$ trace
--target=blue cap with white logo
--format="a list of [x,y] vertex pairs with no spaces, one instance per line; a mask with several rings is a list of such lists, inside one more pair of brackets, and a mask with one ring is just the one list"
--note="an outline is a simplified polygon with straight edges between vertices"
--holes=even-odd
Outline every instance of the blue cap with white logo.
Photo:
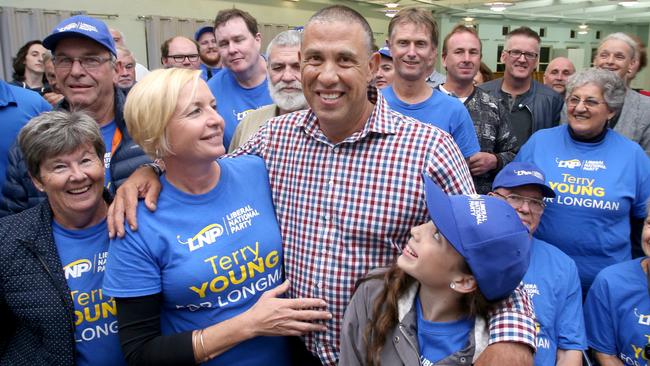
[[194,36],[194,40],[198,42],[200,37],[205,33],[214,33],[214,28],[211,26],[204,26],[196,31]]
[[554,191],[545,183],[545,176],[542,170],[532,163],[526,162],[512,162],[503,167],[502,169],[496,176],[491,187],[494,190],[501,187],[506,188],[512,188],[527,185],[536,185],[541,189],[544,197],[555,197],[556,195]]
[[503,200],[485,195],[447,195],[427,176],[423,176],[427,206],[430,218],[444,237],[466,261],[482,293],[488,300],[493,301],[508,297],[520,283],[529,266],[531,241],[528,229],[523,224],[514,209]]
[[378,50],[379,54],[385,57],[391,58],[392,60],[392,56],[388,47],[383,47]]
[[113,55],[117,56],[114,40],[107,26],[103,21],[84,15],[76,15],[64,20],[55,27],[50,35],[43,40],[43,46],[49,50],[54,51],[57,44],[61,39],[72,37],[83,37],[88,38],[98,43],[108,49]]

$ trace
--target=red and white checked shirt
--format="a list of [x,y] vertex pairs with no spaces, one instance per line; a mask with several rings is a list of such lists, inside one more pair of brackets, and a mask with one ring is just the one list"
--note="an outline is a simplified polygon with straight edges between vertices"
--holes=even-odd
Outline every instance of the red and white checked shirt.
[[[472,179],[464,158],[450,135],[434,126],[424,124],[391,110],[372,86],[368,94],[375,106],[364,128],[337,144],[332,144],[320,129],[317,117],[310,109],[280,116],[271,120],[235,153],[249,153],[263,156],[268,169],[274,202],[284,242],[285,275],[291,283],[290,297],[311,297],[324,299],[333,315],[326,332],[310,334],[305,337],[306,347],[319,356],[324,365],[335,365],[338,360],[340,329],[345,309],[351,298],[356,282],[372,269],[391,264],[399,253],[393,243],[403,247],[408,241],[410,229],[429,220],[425,200],[421,175],[424,171],[448,194],[475,193]],[[511,297],[507,307],[491,318],[491,342],[504,340],[524,342],[534,347],[534,323],[529,301],[521,290]]]

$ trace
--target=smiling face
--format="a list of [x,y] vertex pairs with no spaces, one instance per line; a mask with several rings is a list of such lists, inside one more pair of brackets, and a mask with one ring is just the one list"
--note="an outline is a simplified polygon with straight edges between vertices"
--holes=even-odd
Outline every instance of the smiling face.
[[321,127],[328,138],[340,141],[364,125],[371,113],[373,106],[367,98],[367,88],[373,77],[379,62],[377,53],[372,57],[366,35],[360,24],[340,21],[313,21],[306,26],[301,51],[301,71],[304,93],[309,105],[317,116]]
[[523,54],[516,58],[509,55],[507,51],[517,50],[518,51],[539,54],[539,42],[534,38],[528,37],[524,35],[513,35],[506,43],[504,50],[501,55],[501,60],[505,67],[505,74],[507,74],[515,80],[524,80],[531,79],[534,71],[537,65],[538,58],[530,60],[526,58]]
[[255,67],[259,61],[260,57],[261,37],[260,33],[253,35],[248,29],[244,20],[238,16],[229,20],[224,24],[219,26],[215,29],[215,33],[220,55],[224,66],[236,73],[243,73],[248,71]]
[[628,44],[621,40],[615,39],[611,39],[606,41],[600,46],[594,59],[594,63],[596,67],[612,71],[616,73],[619,77],[625,81],[630,75],[632,71],[632,67],[636,60],[632,58],[632,50]]
[[447,52],[443,57],[443,64],[447,71],[447,77],[456,80],[467,83],[473,82],[475,75],[478,73],[481,61],[481,51],[479,39],[474,35],[468,32],[460,32],[452,35],[447,41]]
[[220,57],[219,50],[218,50],[216,38],[213,32],[205,32],[199,37],[198,42],[200,49],[200,56],[203,63],[210,66],[215,66],[219,63]]
[[381,56],[379,67],[375,75],[375,84],[377,88],[383,88],[387,86],[392,84],[394,77],[395,72],[392,58]]
[[539,225],[543,211],[537,213],[533,208],[532,210],[529,202],[524,202],[518,207],[515,206],[509,201],[504,198],[512,194],[540,201],[544,198],[541,188],[534,185],[523,185],[523,186],[507,188],[500,187],[494,191],[500,195],[495,197],[503,199],[514,208],[522,222],[528,229],[532,236]]
[[[96,68],[86,69],[76,60],[69,69],[55,67],[57,86],[74,110],[86,110],[90,112],[112,109],[114,90],[113,80],[116,72],[116,65],[108,61],[101,64]],[[111,56],[110,52],[98,43],[86,38],[78,37],[64,38],[58,42],[54,51],[54,58],[75,58],[87,56],[98,56],[104,59],[109,60]]]
[[462,274],[461,268],[463,267],[464,259],[438,230],[434,223],[430,221],[425,224],[420,225],[411,229],[411,236],[401,255],[397,258],[397,266],[416,279],[422,284],[431,288],[449,288],[449,284],[458,276]]
[[205,162],[211,163],[218,157],[226,153],[223,145],[224,119],[216,112],[216,102],[206,83],[202,80],[198,80],[195,91],[193,83],[188,83],[182,88],[175,111],[166,128],[166,136],[173,153],[164,157],[165,161],[171,160],[190,163]]
[[548,65],[544,75],[544,84],[550,87],[557,92],[564,95],[568,78],[575,73],[575,69],[572,63],[569,59],[563,57],[559,57],[552,60]]
[[[608,120],[612,118],[615,114],[608,107],[604,101],[603,92],[599,86],[590,83],[580,87],[576,87],[573,91],[571,95],[567,96],[567,115],[569,125],[577,136],[588,139],[596,136],[602,132]],[[589,108],[585,105],[584,100],[589,100],[599,103]],[[573,106],[570,102],[571,97],[582,100],[577,105]]]
[[71,222],[78,222],[78,217],[85,217],[90,226],[98,222],[105,217],[106,210],[102,197],[104,178],[104,166],[93,146],[89,143],[81,146],[72,152],[48,158],[40,163],[40,178],[31,178],[36,187],[46,193],[55,219],[58,223],[65,227],[71,227]]
[[437,51],[432,42],[431,37],[431,33],[424,25],[407,22],[403,22],[395,25],[389,39],[389,46],[395,69],[395,76],[409,81],[425,80],[430,73],[431,67],[434,64]]

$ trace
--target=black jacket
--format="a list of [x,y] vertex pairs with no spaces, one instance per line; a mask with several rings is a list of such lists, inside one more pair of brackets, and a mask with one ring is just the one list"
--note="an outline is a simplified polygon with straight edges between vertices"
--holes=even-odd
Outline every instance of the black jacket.
[[46,200],[38,206],[0,220],[0,318],[2,322],[0,329],[0,365],[27,366],[52,365],[74,365],[75,348],[74,329],[74,308],[52,233],[52,214],[48,201]]
[[[27,166],[20,149],[16,143],[9,152],[6,179],[0,195],[0,217],[20,212],[43,201],[45,195],[34,187],[28,172]],[[111,158],[110,170],[112,183],[109,188],[112,194],[124,182],[138,166],[152,161],[131,138],[127,131],[123,116],[123,108],[126,96],[125,92],[118,88],[115,93],[115,122],[122,135],[122,140]],[[64,102],[59,108],[69,110],[69,105]],[[112,148],[107,145],[107,149]]]
[[[561,96],[556,92],[550,88],[534,80],[533,80],[529,91],[520,103],[526,106],[531,112],[533,121],[532,128],[533,133],[538,130],[557,126],[560,121],[560,116],[564,102]],[[503,101],[501,90],[503,78],[499,78],[479,85],[479,88],[485,91],[498,100]],[[504,108],[509,111],[509,105]]]

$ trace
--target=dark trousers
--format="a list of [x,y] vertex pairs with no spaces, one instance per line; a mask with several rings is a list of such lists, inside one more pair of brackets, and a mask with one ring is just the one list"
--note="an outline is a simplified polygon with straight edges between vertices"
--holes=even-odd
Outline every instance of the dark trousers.
[[289,337],[292,355],[292,362],[294,366],[323,366],[319,358],[311,353],[305,346],[304,343],[300,337]]

